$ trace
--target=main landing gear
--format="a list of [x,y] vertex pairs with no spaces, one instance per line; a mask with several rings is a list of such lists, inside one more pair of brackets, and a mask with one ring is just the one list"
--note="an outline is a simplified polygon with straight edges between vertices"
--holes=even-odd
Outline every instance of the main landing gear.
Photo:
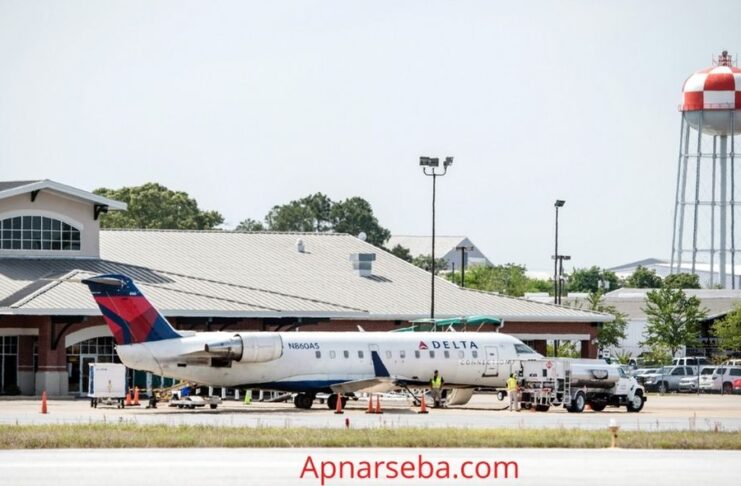
[[[309,409],[312,407],[313,403],[315,397],[312,395],[304,393],[299,393],[294,398],[294,404],[296,408],[303,409]],[[336,404],[336,400],[334,403]]]
[[[327,402],[327,407],[331,410],[336,410],[338,395],[336,394],[332,394],[328,397]],[[346,408],[347,400],[348,402],[348,397],[344,396],[342,398],[342,409]]]

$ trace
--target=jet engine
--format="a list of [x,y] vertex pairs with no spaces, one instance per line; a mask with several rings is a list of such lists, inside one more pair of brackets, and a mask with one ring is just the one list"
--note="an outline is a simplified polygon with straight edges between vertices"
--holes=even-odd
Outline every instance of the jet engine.
[[246,363],[257,363],[271,361],[280,358],[283,350],[281,336],[275,333],[239,333],[226,340],[212,343],[205,344],[204,351],[216,357]]

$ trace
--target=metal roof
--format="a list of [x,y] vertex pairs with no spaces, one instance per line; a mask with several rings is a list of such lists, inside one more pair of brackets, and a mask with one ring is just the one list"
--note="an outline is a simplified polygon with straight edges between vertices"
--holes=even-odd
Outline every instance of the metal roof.
[[[386,244],[387,248],[391,249],[398,245],[408,249],[413,257],[424,256],[431,255],[432,251],[431,236],[409,235],[392,235]],[[464,236],[440,236],[436,235],[435,239],[436,253],[438,257],[442,257],[455,248],[468,237]]]
[[126,210],[128,204],[101,196],[70,186],[50,180],[46,179],[38,181],[12,181],[0,182],[0,199],[6,198],[35,191],[47,190],[78,199],[107,206],[111,210]]
[[[97,315],[98,311],[86,288],[78,282],[81,276],[112,272],[129,274],[164,314],[179,316],[211,316],[258,317],[308,316],[352,319],[405,320],[425,317],[429,314],[430,274],[351,235],[324,233],[253,233],[214,231],[102,230],[100,234],[100,259],[0,259],[0,306],[0,314],[63,314]],[[461,288],[439,277],[436,286],[436,314],[440,318],[476,314],[486,314],[512,321],[600,322],[610,320],[606,315]],[[349,259],[353,253],[376,253],[371,276],[363,278],[355,272]],[[304,252],[296,250],[296,241],[300,238],[304,244]]]

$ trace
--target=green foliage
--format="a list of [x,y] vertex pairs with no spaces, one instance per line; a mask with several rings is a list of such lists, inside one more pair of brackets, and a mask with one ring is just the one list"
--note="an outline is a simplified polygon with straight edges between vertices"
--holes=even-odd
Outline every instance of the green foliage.
[[726,350],[737,351],[741,351],[741,306],[737,306],[722,319],[716,322],[713,326],[713,332],[719,340],[719,347]]
[[332,230],[331,211],[333,203],[325,194],[317,193],[298,200],[292,201],[286,204],[274,206],[266,216],[265,221],[270,230],[277,231],[316,232],[328,231]]
[[265,226],[273,231],[319,232],[332,232],[347,233],[356,236],[362,232],[366,234],[368,243],[381,247],[390,237],[390,231],[380,225],[373,213],[372,207],[364,198],[354,197],[338,202],[334,202],[327,196],[321,193],[317,193],[298,200],[292,201],[286,204],[274,206],[265,218]]
[[642,354],[643,360],[643,366],[650,367],[654,367],[663,366],[671,364],[673,354],[666,346],[660,345],[656,345]]
[[620,281],[614,272],[600,268],[595,265],[590,268],[575,269],[568,277],[567,284],[567,288],[569,292],[597,292],[600,288],[600,282],[604,282],[608,290],[614,290],[620,287]]
[[410,263],[414,260],[409,250],[398,244],[392,248],[389,252],[395,256]]
[[619,346],[620,342],[626,338],[627,318],[627,314],[620,312],[613,306],[605,304],[603,296],[604,294],[600,291],[589,293],[586,301],[589,310],[610,314],[614,317],[614,321],[603,323],[597,332],[597,344],[600,349]]
[[629,288],[661,288],[663,284],[662,278],[656,274],[655,270],[650,270],[642,266],[638,266],[634,272],[625,280],[625,286]]
[[697,289],[701,288],[698,275],[686,273],[680,273],[676,274],[672,274],[665,277],[663,285],[665,288],[678,289]]
[[[522,296],[527,292],[546,292],[552,290],[552,283],[545,280],[531,279],[526,276],[526,267],[518,264],[510,263],[504,265],[488,266],[478,265],[467,268],[465,274],[465,287],[514,296]],[[448,274],[448,279],[460,285],[460,273]]]
[[[412,263],[428,272],[432,271],[432,260],[431,255],[422,255],[424,256],[413,257]],[[438,275],[439,273],[447,268],[447,261],[443,258],[435,258],[435,275]]]
[[239,223],[235,229],[235,231],[242,232],[258,232],[266,230],[264,224],[258,221],[248,218]]
[[576,343],[571,341],[559,341],[557,356],[555,353],[553,344],[547,344],[546,349],[546,355],[548,356],[564,358],[580,358],[581,354],[577,347]]
[[365,199],[358,197],[353,197],[334,204],[331,208],[331,219],[334,231],[340,233],[345,233],[357,236],[360,232],[365,232],[367,237],[366,241],[376,246],[382,246],[390,238],[391,234],[388,229],[381,227],[377,219],[374,215],[371,206]]
[[651,291],[647,295],[647,302],[644,311],[647,317],[647,324],[644,334],[644,344],[653,349],[657,347],[666,348],[673,357],[680,347],[697,345],[699,341],[699,333],[700,323],[706,316],[706,310],[702,308],[700,300],[696,297],[689,297],[680,289],[673,289],[665,288]]
[[127,211],[114,211],[100,215],[102,228],[160,229],[192,229],[197,230],[212,229],[223,222],[223,217],[218,211],[203,211],[199,209],[196,200],[189,197],[187,193],[179,191],[173,191],[157,183],[147,183],[141,186],[114,189],[102,188],[96,189],[93,193],[112,199],[127,203],[128,207]]
[[633,357],[631,352],[619,350],[615,352],[615,357],[619,364],[624,365],[628,365]]

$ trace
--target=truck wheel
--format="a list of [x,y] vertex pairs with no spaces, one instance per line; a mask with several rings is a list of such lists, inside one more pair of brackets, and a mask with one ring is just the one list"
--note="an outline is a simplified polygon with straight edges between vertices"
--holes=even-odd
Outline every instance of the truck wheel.
[[550,407],[549,405],[544,405],[540,404],[535,406],[535,410],[539,412],[546,412],[548,411]]
[[586,400],[583,392],[579,391],[575,395],[572,400],[568,411],[572,413],[581,413],[584,409],[586,404]]
[[668,392],[669,390],[667,382],[663,381],[661,381],[658,386],[658,391],[660,394],[664,394]]
[[628,402],[627,407],[627,411],[636,413],[641,411],[645,403],[643,395],[639,392],[636,392],[632,400]]
[[499,401],[503,401],[504,400],[506,396],[505,392],[501,391],[500,390],[497,394],[497,397]]
[[733,388],[732,383],[728,382],[724,382],[726,383],[723,383],[723,393],[726,394],[732,394],[733,392]]
[[213,403],[208,405],[211,407],[209,408],[213,410],[217,408],[217,404]]
[[592,410],[598,412],[599,412],[603,411],[606,407],[606,403],[602,402],[590,402],[589,404]]

